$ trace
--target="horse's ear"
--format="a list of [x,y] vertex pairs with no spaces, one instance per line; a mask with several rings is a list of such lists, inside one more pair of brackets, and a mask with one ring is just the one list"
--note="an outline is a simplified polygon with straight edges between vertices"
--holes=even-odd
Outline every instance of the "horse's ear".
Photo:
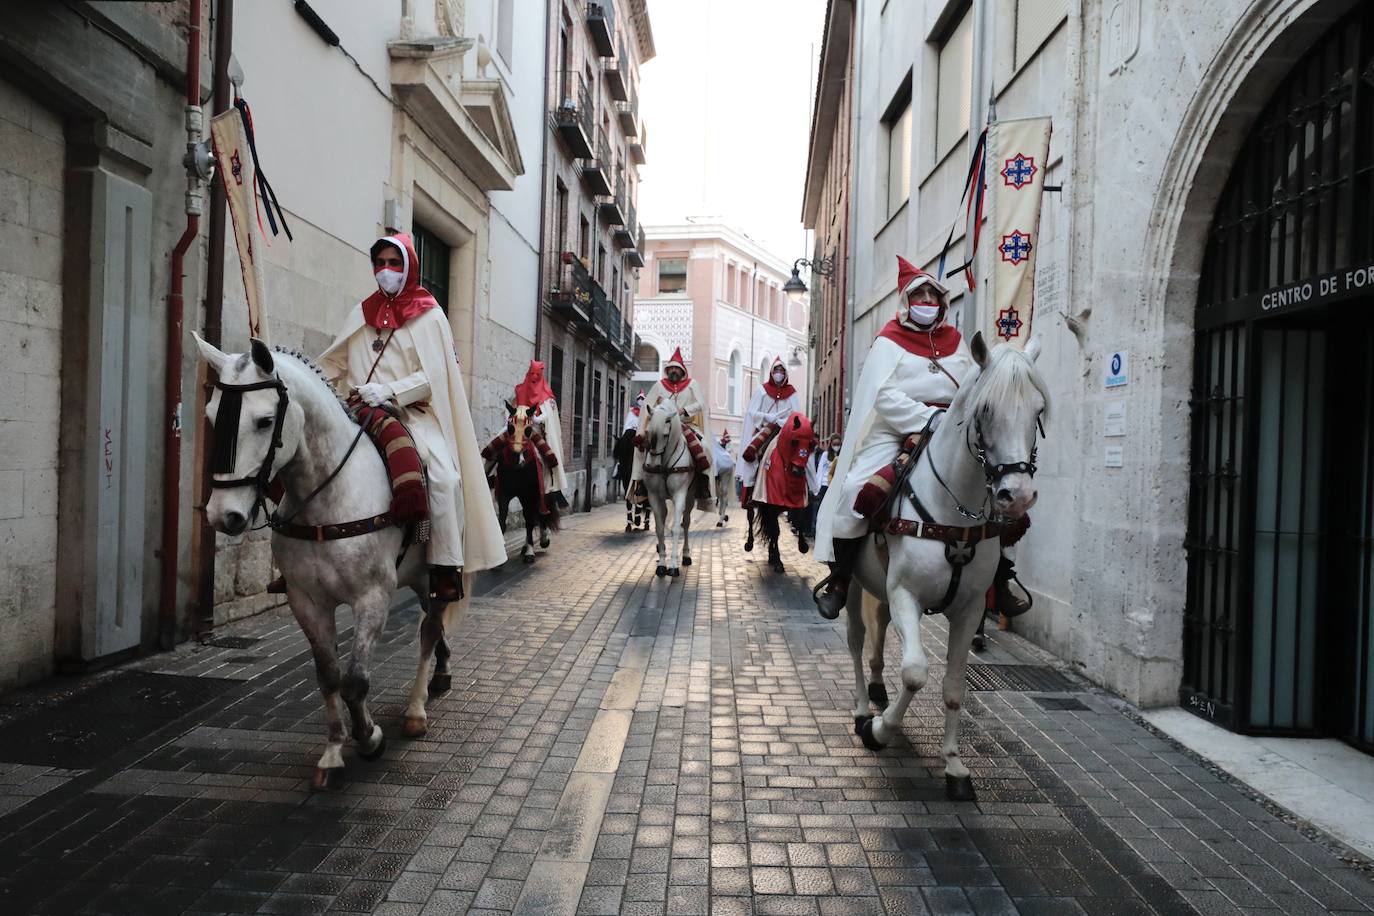
[[251,353],[253,362],[264,374],[271,375],[274,371],[274,360],[270,349],[264,342],[256,338],[251,338]]
[[1039,338],[1031,338],[1025,346],[1024,351],[1025,355],[1033,362],[1037,361],[1041,351],[1041,344]]
[[980,368],[986,368],[988,360],[989,352],[981,330],[974,333],[970,347],[971,354],[974,360]]
[[513,417],[515,415],[516,411],[515,405],[510,401],[508,400],[504,403],[509,416]]
[[206,341],[196,332],[192,330],[192,334],[202,357],[211,368],[215,369],[217,373],[222,372],[223,367],[227,361],[228,357],[225,353]]
[[794,430],[800,430],[801,426],[801,417],[795,414],[793,416],[793,426]]

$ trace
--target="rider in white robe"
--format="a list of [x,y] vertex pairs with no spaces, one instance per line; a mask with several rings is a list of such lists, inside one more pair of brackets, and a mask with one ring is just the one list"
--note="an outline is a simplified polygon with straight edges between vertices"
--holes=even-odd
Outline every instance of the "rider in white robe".
[[554,394],[545,377],[545,363],[532,359],[524,381],[515,387],[514,404],[532,409],[531,419],[542,427],[544,438],[559,463],[552,469],[544,468],[544,494],[555,501],[561,509],[569,506],[566,497],[565,455],[561,441],[561,420]]
[[[709,459],[711,435],[706,401],[696,381],[689,376],[679,347],[664,366],[664,375],[648,392],[645,405],[641,411],[639,431],[642,437],[654,409],[664,400],[673,400],[683,416],[683,423],[694,431]],[[699,508],[709,508],[709,500],[714,497],[714,473],[709,467],[705,472],[699,473],[698,479],[705,477],[705,484],[698,487]],[[643,460],[638,457],[631,480],[641,480]]]
[[844,605],[853,566],[870,521],[853,510],[855,499],[867,480],[895,458],[905,437],[922,431],[933,416],[952,402],[959,382],[975,367],[972,357],[958,330],[947,324],[948,290],[939,281],[900,258],[898,288],[903,308],[875,340],[863,364],[841,450],[833,469],[833,480],[822,503],[817,521],[816,558],[832,564],[832,573],[816,600],[823,616],[833,619]]
[[[777,357],[771,367],[768,379],[756,389],[746,409],[743,424],[743,440],[746,446],[759,431],[770,424],[779,424],[793,412],[801,412],[800,399],[794,387],[789,383],[787,368],[781,357]],[[761,455],[751,462],[741,457],[737,469],[737,477],[744,487],[754,487]]]
[[448,319],[430,294],[418,284],[419,261],[408,235],[399,234],[380,238],[370,249],[379,290],[351,310],[338,337],[317,361],[325,374],[340,390],[372,406],[393,403],[414,441],[427,470],[431,536],[427,546],[433,596],[442,602],[462,598],[461,571],[474,572],[505,563],[506,551],[487,486]]

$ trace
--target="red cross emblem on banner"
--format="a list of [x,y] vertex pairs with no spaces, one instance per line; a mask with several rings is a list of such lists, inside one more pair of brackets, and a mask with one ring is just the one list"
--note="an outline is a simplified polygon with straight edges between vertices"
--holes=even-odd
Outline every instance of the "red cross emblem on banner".
[[1033,158],[1018,153],[1015,157],[1005,160],[1005,167],[1000,173],[1004,179],[1004,184],[1019,190],[1024,186],[1032,181],[1038,169]]
[[997,323],[997,335],[1006,341],[1015,337],[1019,337],[1019,332],[1023,324],[1015,307],[1010,306],[1000,311]]
[[1002,261],[1017,265],[1029,259],[1029,255],[1032,248],[1031,238],[1029,234],[1014,229],[1012,233],[1003,236],[999,249]]
[[234,150],[231,157],[231,172],[237,184],[242,186],[242,165],[238,150]]

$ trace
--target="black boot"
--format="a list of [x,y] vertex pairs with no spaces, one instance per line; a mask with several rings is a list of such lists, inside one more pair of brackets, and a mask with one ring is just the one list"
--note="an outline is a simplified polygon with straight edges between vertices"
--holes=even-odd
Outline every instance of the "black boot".
[[465,596],[462,581],[462,573],[460,568],[449,566],[430,566],[430,598],[442,604],[460,600]]
[[1017,579],[1013,562],[1004,554],[1000,559],[998,568],[994,578],[994,602],[996,611],[1007,618],[1016,617],[1031,609],[1033,603],[1030,593]]
[[856,538],[835,538],[833,542],[834,562],[830,564],[831,574],[819,584],[812,594],[822,617],[829,620],[836,619],[845,606],[854,564],[864,541],[863,537]]

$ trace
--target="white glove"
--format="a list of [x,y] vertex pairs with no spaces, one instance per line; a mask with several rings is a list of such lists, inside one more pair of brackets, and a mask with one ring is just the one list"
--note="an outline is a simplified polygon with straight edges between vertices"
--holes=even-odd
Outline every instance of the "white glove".
[[381,383],[366,383],[355,390],[364,403],[373,407],[379,406],[392,399],[393,393],[389,385]]

